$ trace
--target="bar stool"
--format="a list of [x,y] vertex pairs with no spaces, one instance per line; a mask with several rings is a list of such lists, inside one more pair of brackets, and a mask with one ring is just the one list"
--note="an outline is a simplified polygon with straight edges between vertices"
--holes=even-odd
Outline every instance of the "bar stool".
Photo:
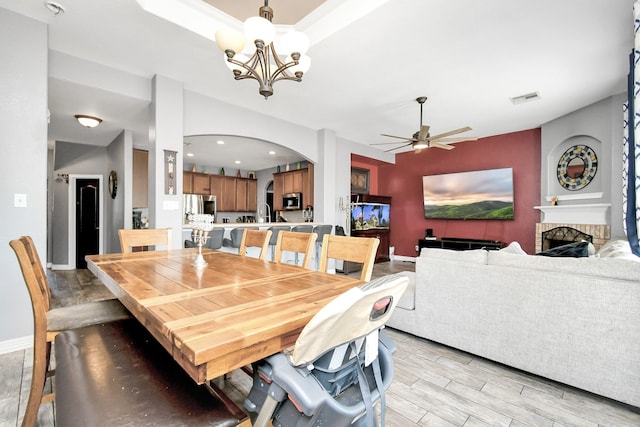
[[227,247],[234,248],[237,250],[239,250],[244,232],[245,227],[238,227],[230,230],[230,238],[223,238],[223,242],[222,246]]
[[318,225],[313,227],[313,232],[317,234],[317,239],[315,244],[316,248],[315,260],[316,262],[316,270],[319,269],[320,254],[322,247],[322,242],[325,234],[331,234],[333,227],[334,226],[330,225]]
[[[293,226],[291,229],[292,232],[311,233],[313,232],[313,226],[311,225],[296,225],[298,226]],[[298,253],[296,253],[295,256],[295,264],[298,265]]]
[[277,242],[279,232],[282,231],[290,231],[290,227],[288,226],[271,226],[267,229],[272,231],[271,237],[269,241],[269,245],[271,248],[272,260],[275,260],[275,246]]
[[209,233],[209,238],[207,242],[206,247],[213,249],[220,249],[223,244],[224,232],[224,228],[213,228]]

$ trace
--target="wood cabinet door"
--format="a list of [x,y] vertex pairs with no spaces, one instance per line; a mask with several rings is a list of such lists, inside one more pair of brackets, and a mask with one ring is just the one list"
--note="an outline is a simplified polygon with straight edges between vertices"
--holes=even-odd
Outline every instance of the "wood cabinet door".
[[191,172],[183,171],[183,193],[186,194],[193,194],[193,173]]
[[302,188],[301,192],[302,192],[303,207],[309,205],[313,206],[314,201],[313,186],[311,181],[313,178],[309,169],[303,169],[302,172]]
[[294,181],[293,174],[289,172],[290,173],[283,173],[283,186],[284,184],[283,193],[286,193],[285,194],[294,192]]
[[237,186],[235,177],[227,177],[222,177],[223,183],[223,188],[221,198],[218,202],[220,207],[218,209],[219,211],[232,212],[237,211],[236,204],[236,196]]
[[282,201],[283,197],[284,189],[284,174],[278,173],[279,174],[274,174],[273,178],[274,182],[273,191],[273,200],[274,210],[278,211],[283,209]]
[[210,178],[210,194],[217,196],[217,202],[218,206],[216,207],[219,212],[221,209],[220,203],[222,203],[222,195],[224,191],[224,177],[217,175],[210,175],[209,180]]
[[251,179],[247,181],[247,211],[251,212],[253,211],[257,211],[257,180]]
[[240,179],[236,179],[236,211],[241,212],[247,212],[247,188],[248,180],[239,178]]
[[209,195],[211,190],[209,176],[208,174],[200,173],[193,173],[193,194]]
[[302,193],[303,189],[303,170],[296,170],[291,173],[293,182],[292,187],[293,187],[292,192],[297,193]]

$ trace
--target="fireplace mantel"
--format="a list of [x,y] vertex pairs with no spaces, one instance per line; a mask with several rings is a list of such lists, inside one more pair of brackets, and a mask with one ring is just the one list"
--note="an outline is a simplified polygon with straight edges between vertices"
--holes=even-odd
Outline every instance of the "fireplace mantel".
[[608,225],[608,220],[607,215],[610,204],[577,204],[575,205],[536,206],[533,207],[543,212],[543,216],[542,223],[561,223],[584,224],[599,224]]

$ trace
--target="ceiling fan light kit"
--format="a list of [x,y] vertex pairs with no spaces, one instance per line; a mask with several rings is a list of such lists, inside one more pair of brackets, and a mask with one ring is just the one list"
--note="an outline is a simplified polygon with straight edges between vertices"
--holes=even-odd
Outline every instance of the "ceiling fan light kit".
[[[299,82],[310,67],[311,59],[306,54],[310,44],[308,37],[303,32],[291,31],[283,35],[279,41],[277,50],[274,43],[276,31],[272,23],[273,11],[268,5],[268,0],[259,10],[259,16],[248,18],[244,23],[244,34],[234,30],[224,28],[217,30],[215,36],[217,45],[225,54],[226,64],[233,73],[235,80],[254,79],[259,83],[259,92],[266,99],[273,94],[273,83],[282,80],[291,80]],[[256,49],[248,56],[242,53],[247,43]]]
[[[450,150],[455,147],[447,143],[478,140],[474,137],[451,137],[454,135],[471,130],[470,126],[431,136],[429,132],[431,126],[423,125],[423,105],[427,99],[424,95],[415,99],[420,105],[420,126],[419,131],[413,134],[412,138],[408,138],[404,137],[386,134],[380,134],[383,136],[409,141],[400,146],[385,150],[387,152],[410,146],[415,150],[419,150],[434,147]],[[377,145],[400,144],[397,142],[379,143],[369,145]]]

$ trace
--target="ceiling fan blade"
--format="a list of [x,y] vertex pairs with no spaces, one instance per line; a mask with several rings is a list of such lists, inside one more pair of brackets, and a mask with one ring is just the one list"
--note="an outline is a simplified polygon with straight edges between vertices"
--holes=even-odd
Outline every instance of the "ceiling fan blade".
[[377,143],[368,144],[371,146],[383,145],[398,144],[402,144],[405,142],[401,141],[397,141],[395,142]]
[[395,150],[408,146],[412,144],[412,142],[409,142],[409,143],[401,145],[402,146],[392,148],[387,150],[385,150],[385,152],[389,152]]
[[[454,142],[475,141],[479,139],[476,137],[446,137],[442,138],[438,138],[434,140],[438,142],[443,142],[450,143]],[[431,142],[434,139],[430,139]]]
[[385,134],[381,134],[381,136],[383,136],[395,138],[402,139],[408,141],[412,141],[415,139],[411,138],[410,138],[399,136]]
[[436,142],[430,141],[429,143],[430,147],[440,148],[448,150],[451,150],[455,148],[454,146],[443,144]]
[[432,136],[430,139],[431,141],[439,139],[445,137],[449,136],[468,131],[472,130],[471,129],[470,127],[466,127],[462,128],[443,133],[436,135]]
[[428,136],[430,127],[427,125],[422,125],[417,139],[420,141],[425,141]]

